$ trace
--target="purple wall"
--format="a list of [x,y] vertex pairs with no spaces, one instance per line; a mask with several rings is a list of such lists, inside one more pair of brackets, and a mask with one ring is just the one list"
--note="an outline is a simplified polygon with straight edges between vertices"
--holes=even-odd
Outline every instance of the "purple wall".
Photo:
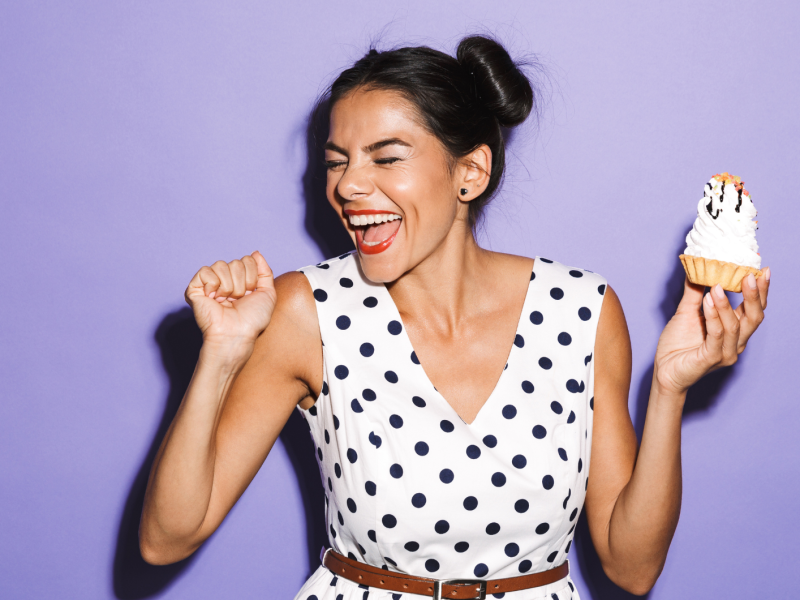
[[[616,289],[626,310],[635,354],[630,408],[638,427],[643,419],[651,364],[658,334],[675,305],[683,272],[677,258],[704,184],[715,172],[729,170],[744,177],[760,211],[759,245],[775,279],[767,319],[738,365],[704,380],[691,395],[683,428],[684,500],[681,521],[663,574],[650,599],[791,597],[798,545],[797,358],[797,257],[800,253],[796,183],[800,153],[798,3],[718,1],[564,3],[414,0],[406,2],[74,2],[3,3],[0,10],[0,246],[3,287],[0,327],[0,598],[291,598],[316,563],[322,521],[318,477],[305,432],[292,420],[259,475],[217,534],[192,558],[174,567],[150,568],[138,557],[135,538],[144,480],[155,448],[185,389],[199,342],[181,293],[198,267],[260,249],[278,274],[314,262],[342,248],[341,238],[323,209],[306,145],[308,112],[323,83],[363,52],[381,30],[386,43],[428,43],[449,51],[466,31],[490,30],[517,52],[537,52],[549,67],[552,96],[538,135],[531,126],[516,134],[506,191],[490,212],[483,242],[495,250],[548,257],[603,273]],[[584,525],[571,561],[584,598],[626,598],[602,576]]]

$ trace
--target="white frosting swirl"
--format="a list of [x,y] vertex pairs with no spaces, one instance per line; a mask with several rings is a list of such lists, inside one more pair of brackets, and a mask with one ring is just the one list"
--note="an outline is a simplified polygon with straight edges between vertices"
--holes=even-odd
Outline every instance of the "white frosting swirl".
[[737,189],[735,184],[731,182],[725,183],[715,176],[706,184],[704,197],[698,203],[697,216],[692,229],[686,237],[687,247],[683,254],[733,263],[758,269],[762,266],[755,235],[757,224],[753,221],[757,213],[750,196]]

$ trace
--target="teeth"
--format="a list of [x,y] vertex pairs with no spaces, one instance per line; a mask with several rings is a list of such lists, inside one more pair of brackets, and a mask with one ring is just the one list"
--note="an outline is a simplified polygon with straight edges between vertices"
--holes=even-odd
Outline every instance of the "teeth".
[[380,213],[382,214],[368,215],[350,215],[349,218],[350,223],[354,226],[364,226],[370,224],[378,224],[395,220],[402,218],[399,215],[387,213]]

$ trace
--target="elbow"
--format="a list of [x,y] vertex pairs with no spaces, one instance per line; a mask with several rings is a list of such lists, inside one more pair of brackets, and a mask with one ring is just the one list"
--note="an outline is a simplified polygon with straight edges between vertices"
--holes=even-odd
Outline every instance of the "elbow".
[[190,547],[183,546],[179,547],[173,544],[161,543],[155,541],[140,531],[139,544],[140,553],[144,561],[155,566],[160,566],[172,564],[180,561],[190,556],[196,550],[199,545]]
[[603,570],[612,582],[625,591],[634,595],[643,596],[651,591],[660,575],[664,565],[663,563],[654,567],[625,568],[611,567],[603,564]]

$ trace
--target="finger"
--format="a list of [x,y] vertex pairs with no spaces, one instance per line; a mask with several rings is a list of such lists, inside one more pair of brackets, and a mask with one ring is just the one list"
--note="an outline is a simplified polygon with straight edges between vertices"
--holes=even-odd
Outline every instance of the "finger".
[[683,296],[677,308],[677,312],[688,311],[699,313],[703,300],[704,286],[691,283],[688,279],[688,277],[685,277],[684,284],[684,291]]
[[771,273],[771,269],[768,267],[762,269],[762,275],[756,279],[762,309],[766,309],[767,305],[767,298],[769,289]]
[[764,316],[762,305],[756,279],[753,274],[748,274],[742,282],[742,287],[743,301],[737,309],[740,319],[740,330],[738,344],[738,352],[741,353],[746,345],[747,341],[763,320]]
[[226,262],[220,260],[215,262],[211,267],[211,268],[220,280],[219,289],[218,287],[216,298],[219,301],[223,301],[223,299],[228,297],[233,292],[233,283],[229,266]]
[[213,298],[216,294],[220,281],[216,274],[209,267],[204,266],[197,272],[190,282],[185,293],[186,300],[191,304],[190,298],[199,295],[204,295]]
[[234,260],[228,264],[231,274],[233,286],[233,289],[229,297],[233,299],[237,299],[243,296],[246,290],[245,283],[245,276],[246,274],[244,264],[239,260]]
[[245,268],[245,282],[246,294],[255,290],[257,284],[258,274],[258,268],[255,260],[252,256],[248,255],[242,258],[241,261]]
[[710,292],[705,295],[703,302],[703,311],[706,328],[706,336],[702,348],[703,353],[711,365],[717,365],[721,360],[723,355],[722,352],[724,328]]
[[714,304],[723,327],[722,351],[723,357],[723,364],[728,365],[733,364],[736,360],[738,356],[738,348],[740,328],[740,322],[733,310],[721,285],[717,284],[712,289]]
[[257,282],[256,291],[266,291],[274,288],[274,277],[271,269],[264,258],[259,251],[252,252],[252,254],[257,266]]

